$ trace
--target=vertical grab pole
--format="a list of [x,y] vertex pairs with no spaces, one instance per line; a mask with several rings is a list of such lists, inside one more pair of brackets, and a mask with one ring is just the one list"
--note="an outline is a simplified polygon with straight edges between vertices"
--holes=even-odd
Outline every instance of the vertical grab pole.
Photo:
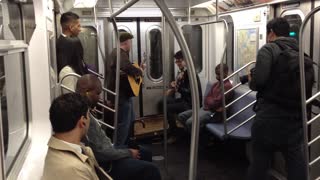
[[[3,122],[2,116],[0,116],[0,176],[2,179],[6,179],[5,164],[5,159],[4,150],[5,150],[4,146],[3,125],[2,120]],[[0,110],[0,115],[2,115],[1,108]],[[0,108],[1,106],[1,101],[0,103]]]
[[305,84],[305,78],[304,59],[304,38],[303,40],[304,33],[303,33],[307,23],[312,16],[319,11],[320,11],[320,7],[318,7],[314,9],[307,15],[302,23],[299,34],[300,39],[299,42],[299,56],[300,72],[301,92],[301,100],[303,124],[304,136],[304,153],[306,162],[305,169],[307,175],[307,179],[309,180],[310,179],[309,166],[309,157],[308,148],[309,150],[308,141],[308,124],[306,104]]
[[189,175],[189,180],[196,180],[197,168],[198,143],[199,129],[198,113],[199,109],[199,98],[198,85],[196,77],[196,72],[193,63],[190,51],[185,40],[174,19],[174,18],[168,8],[164,1],[165,0],[154,0],[154,1],[160,9],[167,20],[176,37],[179,44],[181,48],[187,64],[188,70],[188,74],[190,82],[190,86],[192,98],[192,104],[193,102],[192,111],[193,115],[192,118],[193,122],[191,138],[190,154]]
[[118,28],[117,27],[115,18],[111,18],[114,29],[116,38],[117,58],[116,61],[116,84],[115,89],[116,93],[115,100],[115,105],[114,110],[115,108],[114,121],[114,130],[113,143],[116,143],[117,139],[117,134],[118,118],[118,114],[119,96],[119,88],[120,82],[119,84],[120,78],[120,44]]
[[163,89],[164,99],[163,103],[164,119],[164,124],[163,122],[164,128],[164,160],[165,170],[168,175],[168,161],[167,156],[168,158],[167,141],[168,137],[167,136],[168,120],[167,122],[167,96],[165,95],[167,90],[166,87],[167,81],[167,77],[166,68],[167,70],[166,61],[166,41],[165,35],[166,37],[166,29],[165,22],[166,20],[164,16],[162,16],[162,56],[163,77]]

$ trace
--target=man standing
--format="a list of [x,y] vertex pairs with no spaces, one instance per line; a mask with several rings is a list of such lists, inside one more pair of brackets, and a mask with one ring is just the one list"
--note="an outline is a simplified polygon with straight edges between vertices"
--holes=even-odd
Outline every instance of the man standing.
[[87,101],[78,94],[72,93],[68,93],[60,96],[54,100],[50,108],[50,120],[54,134],[50,139],[48,143],[49,148],[46,156],[44,170],[42,180],[67,180],[72,179],[91,180],[112,179],[99,166],[90,148],[83,146],[80,142],[86,135],[89,127],[90,121]]
[[[57,40],[56,44],[57,62],[58,74],[62,68],[66,65],[67,60],[63,58],[65,53],[64,50],[66,42],[67,40],[65,39],[70,37],[77,38],[78,38],[78,36],[81,31],[81,27],[79,17],[78,15],[72,12],[66,12],[61,15],[60,22],[62,30],[62,33]],[[81,45],[81,47],[83,53],[83,49]]]
[[[140,68],[136,68],[129,60],[129,53],[131,49],[133,36],[132,34],[125,32],[120,32],[120,71],[121,69],[120,78],[119,101],[118,114],[118,122],[116,138],[116,142],[114,142],[115,146],[122,146],[128,144],[129,134],[130,129],[131,125],[135,119],[134,108],[133,110],[132,92],[128,83],[128,76],[142,76],[142,71]],[[110,64],[110,68],[111,72],[109,76],[108,84],[108,88],[115,91],[116,70],[117,50],[115,47],[112,52],[110,56],[111,63]],[[113,102],[114,104],[114,99],[111,99]]]
[[[111,167],[110,174],[114,179],[125,180],[135,179],[144,180],[161,180],[161,176],[158,168],[153,164],[149,162],[143,160],[145,155],[142,149],[130,149],[126,148],[118,149],[114,148],[109,138],[105,134],[97,121],[96,117],[90,112],[90,117],[91,119],[86,141],[86,143],[91,147],[96,158],[99,163],[103,168],[108,169]],[[78,79],[77,85],[76,92],[82,95],[87,97],[92,110],[94,109],[97,104],[99,100],[99,96],[102,91],[102,86],[100,80],[95,76],[91,74],[87,74]]]
[[[249,85],[252,90],[257,91],[257,102],[255,107],[256,115],[252,128],[252,162],[249,169],[248,180],[263,180],[267,178],[267,172],[271,166],[271,162],[274,156],[274,152],[279,151],[283,154],[286,162],[288,180],[307,180],[305,169],[306,161],[304,157],[302,117],[301,108],[300,89],[296,94],[292,96],[298,100],[291,102],[293,98],[287,98],[294,90],[294,88],[286,89],[298,81],[299,77],[287,76],[290,72],[289,67],[289,62],[294,62],[299,69],[298,60],[292,61],[289,56],[286,58],[281,58],[288,52],[297,54],[298,50],[298,45],[295,39],[289,37],[289,31],[290,27],[288,22],[283,18],[276,18],[267,23],[267,39],[268,43],[261,48],[258,52],[256,66],[249,76]],[[313,81],[307,88],[307,95],[311,92]],[[280,67],[287,68],[285,71],[279,69]],[[286,66],[281,66],[282,62],[287,63]],[[298,69],[295,74],[300,74]],[[281,83],[276,83],[282,80],[285,80]],[[300,83],[296,83],[298,88]]]

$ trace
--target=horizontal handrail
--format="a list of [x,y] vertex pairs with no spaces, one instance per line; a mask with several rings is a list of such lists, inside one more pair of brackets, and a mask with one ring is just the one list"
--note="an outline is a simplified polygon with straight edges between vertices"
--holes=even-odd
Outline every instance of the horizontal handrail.
[[253,115],[249,118],[234,128],[227,133],[229,135],[230,134],[239,128],[243,125],[247,123],[255,117],[256,115],[255,114]]
[[237,112],[235,113],[226,120],[227,122],[239,114],[247,109],[251,106],[256,103],[256,100],[255,100],[248,105],[243,108]]
[[95,109],[94,110],[94,111],[100,114],[103,114],[103,112],[99,110]]
[[116,129],[114,127],[100,120],[96,119],[97,122],[101,125],[103,125],[113,130]]
[[0,80],[5,79],[5,75],[4,75],[0,77]]
[[316,163],[316,162],[320,160],[320,156],[319,155],[316,159],[309,163],[309,166],[311,166]]
[[239,83],[233,87],[223,94],[225,95],[229,93],[234,90],[240,86],[241,86],[241,83]]
[[75,91],[72,89],[62,84],[59,86],[64,89],[74,93]]
[[112,112],[116,112],[115,109],[113,109],[99,102],[97,104],[102,107]]
[[118,10],[115,12],[111,14],[110,18],[114,18],[130,7],[135,4],[135,3],[139,1],[140,0],[132,0],[130,1],[123,6]]
[[69,73],[65,75],[59,82],[59,84],[62,84],[63,80],[68,77],[73,76],[79,78],[81,77],[81,75],[74,73]]
[[117,95],[115,92],[103,87],[102,90],[103,88],[103,92],[104,91],[111,94],[115,96]]
[[311,102],[319,96],[320,96],[320,92],[317,93],[311,97],[306,101],[306,105],[307,104]]
[[315,142],[320,139],[320,135],[318,136],[314,139],[308,143],[308,146],[310,146]]
[[102,79],[104,79],[104,76],[103,75],[96,72],[88,68],[88,71],[93,74],[101,78]]
[[252,61],[248,63],[236,71],[234,72],[230,75],[226,77],[223,81],[225,81],[229,79],[234,76],[240,72],[244,69],[251,65],[252,64],[256,63],[256,61]]
[[319,114],[313,118],[309,121],[307,121],[308,126],[309,125],[319,118],[320,116],[320,114]]
[[248,91],[233,101],[227,105],[226,106],[227,109],[229,107],[241,99],[245,96],[251,93],[253,91],[251,90]]

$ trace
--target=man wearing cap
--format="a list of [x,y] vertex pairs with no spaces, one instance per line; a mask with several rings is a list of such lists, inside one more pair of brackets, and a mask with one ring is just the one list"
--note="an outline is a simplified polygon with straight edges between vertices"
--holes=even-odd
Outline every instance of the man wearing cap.
[[[114,143],[115,146],[120,146],[127,145],[129,136],[130,127],[135,118],[133,107],[132,97],[131,92],[130,85],[128,85],[127,79],[128,75],[131,76],[142,76],[142,70],[133,66],[129,59],[129,53],[131,49],[131,42],[133,38],[132,34],[125,32],[121,32],[120,35],[120,71],[121,69],[120,78],[119,100],[118,115],[118,122],[117,133],[116,135],[117,139]],[[115,91],[116,70],[117,50],[115,47],[112,52],[110,56],[111,61],[110,66],[110,72],[108,76],[109,77],[108,82],[108,88]],[[114,99],[112,98],[111,100],[114,105]]]

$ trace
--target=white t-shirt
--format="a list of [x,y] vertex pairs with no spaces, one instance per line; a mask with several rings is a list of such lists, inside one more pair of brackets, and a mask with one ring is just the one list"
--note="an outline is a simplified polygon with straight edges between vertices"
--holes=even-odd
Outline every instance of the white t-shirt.
[[[74,70],[69,66],[66,66],[60,71],[59,76],[59,81],[64,80],[60,83],[63,85],[74,91],[75,91],[76,85],[78,78],[79,77],[73,76],[69,76],[65,78],[64,77],[69,74],[71,73],[75,73],[76,74]],[[71,92],[67,90],[62,88],[62,92],[63,94]]]

